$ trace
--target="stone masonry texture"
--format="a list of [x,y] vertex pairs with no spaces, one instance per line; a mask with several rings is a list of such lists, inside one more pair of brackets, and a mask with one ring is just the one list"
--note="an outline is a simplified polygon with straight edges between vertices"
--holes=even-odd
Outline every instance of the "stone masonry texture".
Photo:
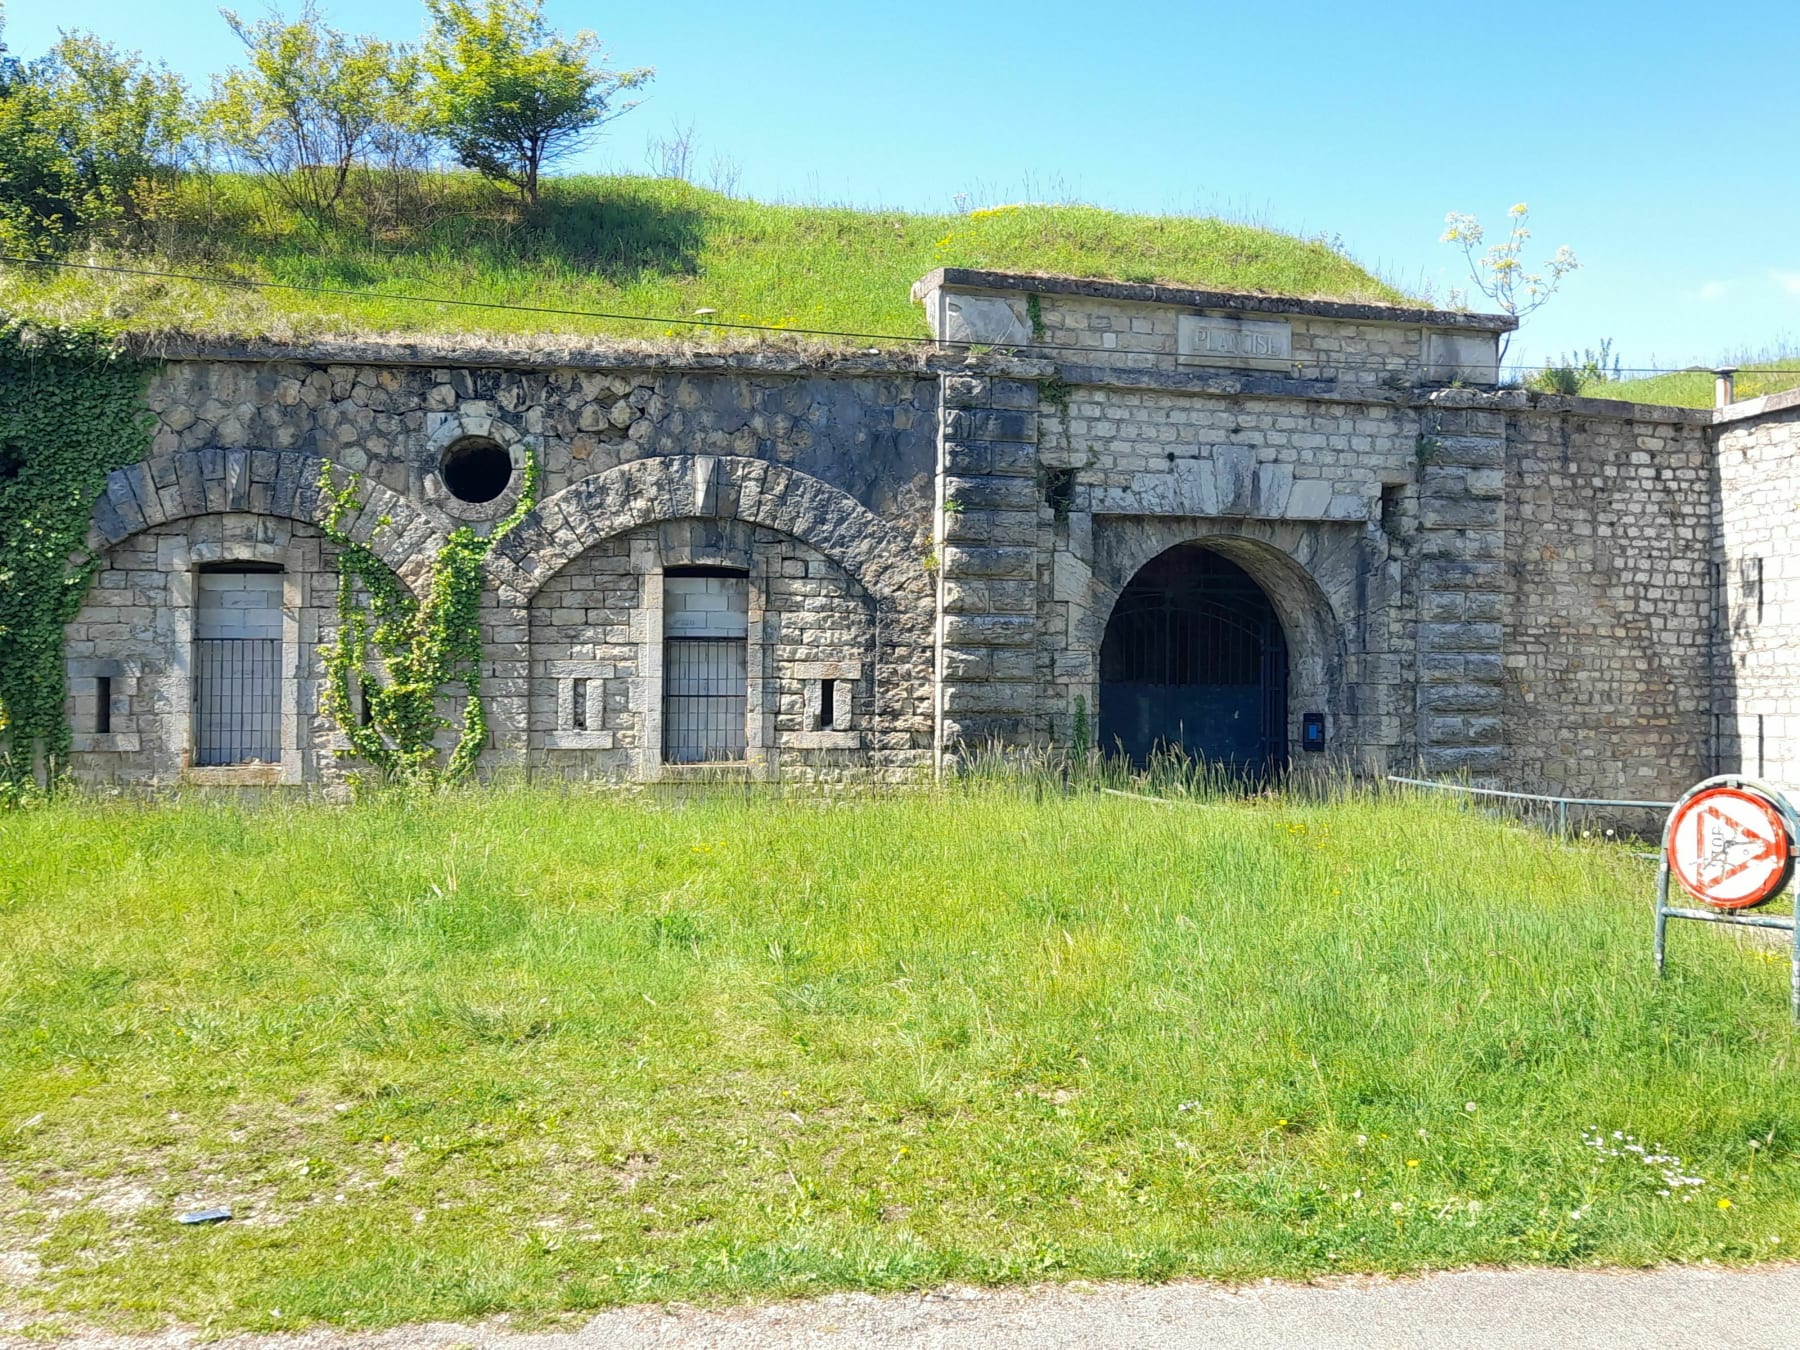
[[[417,589],[450,529],[487,530],[512,507],[526,456],[543,471],[537,508],[490,557],[482,612],[491,734],[483,771],[636,781],[704,774],[901,781],[953,767],[975,749],[1064,743],[1100,706],[1099,654],[1113,606],[1138,570],[1166,549],[1197,542],[1237,562],[1268,595],[1287,639],[1289,746],[1309,713],[1324,718],[1328,763],[1369,775],[1410,772],[1568,795],[1667,797],[1722,768],[1800,781],[1796,508],[1800,399],[1777,397],[1705,412],[1532,395],[1487,384],[1501,318],[985,273],[934,273],[915,288],[944,341],[915,353],[731,354],[359,343],[166,347],[146,399],[156,424],[149,458],[110,477],[89,537],[102,565],[66,640],[76,773],[94,782],[329,783],[354,767],[319,708],[320,648],[335,627],[335,553],[320,531],[319,473],[363,476],[365,504],[348,529]],[[280,761],[201,770],[193,762],[195,579],[203,569],[246,565],[281,569]],[[699,769],[663,762],[663,642],[713,590],[737,596],[745,676],[743,760]],[[488,503],[458,501],[441,472],[447,450],[486,444],[516,467],[506,491]]]

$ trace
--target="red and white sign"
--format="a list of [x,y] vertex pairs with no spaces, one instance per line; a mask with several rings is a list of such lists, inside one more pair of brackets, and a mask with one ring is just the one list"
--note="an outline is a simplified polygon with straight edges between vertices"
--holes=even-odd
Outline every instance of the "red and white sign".
[[1680,804],[1667,829],[1667,860],[1673,873],[1691,895],[1713,908],[1733,910],[1755,907],[1774,897],[1785,886],[1793,869],[1793,843],[1779,807],[1762,793],[1742,787],[1717,786],[1700,790]]

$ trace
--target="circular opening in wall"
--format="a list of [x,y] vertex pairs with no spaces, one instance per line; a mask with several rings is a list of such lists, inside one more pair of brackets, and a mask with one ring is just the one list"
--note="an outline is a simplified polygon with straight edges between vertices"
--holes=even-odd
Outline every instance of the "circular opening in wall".
[[468,437],[454,443],[445,449],[440,462],[440,474],[448,492],[463,503],[477,504],[491,502],[505,492],[513,473],[512,459],[508,451],[495,441],[484,437]]

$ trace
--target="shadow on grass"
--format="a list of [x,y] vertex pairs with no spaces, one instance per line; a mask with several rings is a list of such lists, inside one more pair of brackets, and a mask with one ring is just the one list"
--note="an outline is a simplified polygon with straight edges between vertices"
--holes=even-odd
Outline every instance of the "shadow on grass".
[[714,197],[681,182],[651,179],[573,179],[548,182],[541,202],[533,208],[509,193],[465,174],[414,179],[396,188],[375,178],[356,184],[329,221],[303,217],[283,207],[253,181],[232,175],[192,183],[159,226],[158,249],[164,256],[217,265],[256,259],[278,280],[294,284],[370,289],[397,282],[416,286],[451,273],[495,279],[554,270],[577,271],[619,286],[653,277],[696,275]]

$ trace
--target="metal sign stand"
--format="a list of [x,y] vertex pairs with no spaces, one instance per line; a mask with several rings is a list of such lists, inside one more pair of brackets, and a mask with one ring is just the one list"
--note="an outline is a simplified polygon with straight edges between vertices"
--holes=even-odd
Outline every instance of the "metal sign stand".
[[[1656,889],[1654,960],[1659,977],[1664,973],[1667,921],[1672,918],[1718,924],[1780,930],[1792,933],[1790,996],[1793,1019],[1800,1024],[1800,923],[1795,915],[1758,915],[1721,908],[1702,909],[1673,906],[1669,903],[1672,852],[1677,822],[1684,822],[1686,810],[1693,799],[1718,788],[1761,797],[1778,813],[1785,830],[1780,882],[1765,895],[1744,905],[1745,909],[1769,901],[1788,889],[1800,831],[1800,819],[1781,792],[1756,780],[1735,775],[1723,775],[1697,784],[1676,803],[1663,830]],[[1730,849],[1737,842],[1727,837],[1721,848]],[[1684,880],[1684,889],[1692,889]]]

